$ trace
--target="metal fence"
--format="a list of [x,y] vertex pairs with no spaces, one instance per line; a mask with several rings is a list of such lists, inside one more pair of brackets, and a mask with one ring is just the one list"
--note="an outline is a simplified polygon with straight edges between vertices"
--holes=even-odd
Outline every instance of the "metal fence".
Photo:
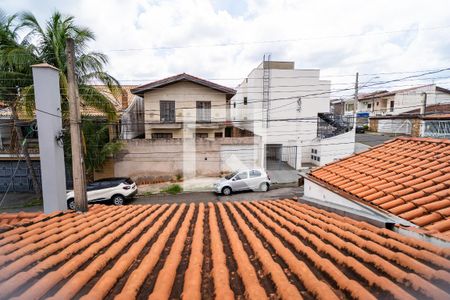
[[342,134],[349,131],[353,129],[354,123],[354,116],[349,116],[337,115],[329,113],[319,113],[317,121],[317,137],[322,138],[327,138]]

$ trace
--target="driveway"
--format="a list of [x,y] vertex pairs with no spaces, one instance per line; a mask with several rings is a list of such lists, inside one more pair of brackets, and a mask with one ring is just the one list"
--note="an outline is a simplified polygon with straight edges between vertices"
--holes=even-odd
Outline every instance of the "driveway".
[[162,194],[146,196],[141,196],[130,202],[129,204],[152,204],[159,203],[157,204],[170,203],[190,203],[227,201],[235,201],[256,200],[273,199],[298,197],[303,194],[303,186],[300,187],[284,185],[278,185],[280,186],[275,186],[267,192],[243,192],[235,193],[229,196],[218,195],[212,192],[201,192],[183,193],[175,195],[166,194]]

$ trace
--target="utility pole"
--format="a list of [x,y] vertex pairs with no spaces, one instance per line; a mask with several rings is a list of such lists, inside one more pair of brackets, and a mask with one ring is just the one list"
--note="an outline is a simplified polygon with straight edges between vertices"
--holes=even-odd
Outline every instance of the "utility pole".
[[356,117],[356,115],[358,106],[358,102],[359,82],[359,74],[357,71],[356,75],[355,84],[355,88],[354,99],[355,103],[353,107],[353,110]]
[[68,93],[70,113],[70,124],[72,159],[73,180],[75,204],[76,210],[83,212],[87,212],[88,208],[87,202],[84,159],[82,150],[81,131],[80,124],[81,124],[80,101],[78,94],[78,90],[75,72],[75,64],[74,41],[72,38],[67,38],[66,43],[67,69],[68,89]]
[[360,73],[356,72],[355,87],[354,101],[355,101],[353,108],[355,121],[354,120],[355,127],[356,129],[357,121],[358,104],[358,100],[359,84],[359,74]]
[[420,109],[420,113],[421,115],[425,115],[426,114],[427,98],[427,94],[428,93],[424,92],[422,93],[423,97],[422,105]]

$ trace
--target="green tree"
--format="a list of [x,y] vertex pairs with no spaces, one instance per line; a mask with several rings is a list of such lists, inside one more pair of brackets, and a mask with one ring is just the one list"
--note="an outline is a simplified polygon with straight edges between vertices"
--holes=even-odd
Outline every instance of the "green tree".
[[[29,31],[24,39],[30,44],[35,43],[35,53],[39,60],[50,64],[59,69],[62,107],[63,113],[68,114],[67,81],[67,61],[65,52],[66,44],[66,39],[70,37],[74,39],[75,45],[75,71],[77,78],[79,93],[84,104],[89,106],[94,107],[107,114],[109,121],[115,121],[117,117],[116,110],[106,95],[100,92],[90,84],[97,83],[106,85],[110,93],[118,99],[121,95],[121,88],[119,82],[110,75],[104,70],[105,66],[108,62],[107,56],[98,52],[89,52],[87,44],[95,39],[93,32],[87,28],[75,24],[73,16],[64,16],[58,12],[53,13],[50,19],[46,22],[44,27],[40,25],[34,15],[29,12],[21,14],[21,28]],[[30,113],[34,107],[34,96],[32,92],[24,91],[24,105]]]
[[[117,120],[117,114],[113,105],[106,95],[98,91],[92,84],[102,84],[107,86],[108,92],[118,99],[121,95],[120,83],[105,71],[105,67],[108,62],[107,56],[101,53],[88,51],[88,43],[95,39],[93,32],[87,28],[75,24],[73,16],[65,16],[58,12],[53,13],[49,20],[41,25],[32,13],[26,12],[19,15],[7,16],[1,11],[0,18],[0,75],[0,83],[5,89],[0,89],[0,95],[4,100],[8,96],[18,95],[16,87],[21,87],[21,96],[18,105],[21,110],[26,111],[29,116],[33,116],[35,106],[31,72],[31,65],[40,62],[46,62],[59,69],[62,115],[63,113],[63,126],[68,127],[69,110],[68,106],[67,61],[65,51],[67,38],[72,37],[75,42],[75,70],[79,92],[82,104],[94,108],[106,114],[108,122],[113,122]],[[88,132],[83,132],[86,143],[86,156],[91,151],[99,150],[98,146],[89,144]],[[108,156],[118,151],[118,147],[106,147],[109,151]],[[85,162],[88,170],[95,170],[99,165],[89,166],[90,160]],[[19,43],[18,33],[21,29],[25,34],[23,38]],[[101,140],[106,145],[110,141]],[[70,157],[66,157],[66,163],[70,161]],[[69,145],[65,144],[65,149]]]
[[[95,171],[99,171],[102,167],[107,159],[113,154],[117,153],[121,148],[123,144],[119,141],[109,141],[109,126],[95,121],[91,118],[83,118],[82,122],[83,142],[83,147],[84,145],[86,171],[89,179],[93,180],[93,175]],[[68,147],[65,147],[65,157],[68,158],[68,164],[71,165],[71,160],[70,137],[65,137],[64,142]]]
[[[41,196],[41,189],[29,154],[27,137],[24,138],[22,134],[22,124],[19,120],[17,111],[17,107],[20,102],[20,92],[21,88],[30,86],[32,82],[31,70],[30,66],[39,60],[34,53],[34,46],[25,40],[19,41],[18,32],[21,26],[18,21],[18,14],[8,16],[0,9],[0,99],[6,102],[9,106],[11,110],[13,123],[15,130],[17,142],[21,144],[16,150],[23,155],[26,163],[29,170],[34,190],[36,195]],[[12,140],[12,146],[14,141]]]

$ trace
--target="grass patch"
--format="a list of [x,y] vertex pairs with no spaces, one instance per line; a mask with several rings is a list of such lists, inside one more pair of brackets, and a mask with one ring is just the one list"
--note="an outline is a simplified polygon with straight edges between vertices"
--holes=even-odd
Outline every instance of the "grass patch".
[[39,198],[36,198],[31,200],[25,204],[24,205],[23,207],[27,207],[42,206],[43,204],[43,200]]
[[142,195],[143,196],[150,196],[154,194],[154,193],[150,191],[145,191],[147,192],[143,192]]
[[178,184],[173,184],[167,187],[162,190],[161,191],[161,192],[170,194],[174,195],[182,192],[183,190],[183,188]]

